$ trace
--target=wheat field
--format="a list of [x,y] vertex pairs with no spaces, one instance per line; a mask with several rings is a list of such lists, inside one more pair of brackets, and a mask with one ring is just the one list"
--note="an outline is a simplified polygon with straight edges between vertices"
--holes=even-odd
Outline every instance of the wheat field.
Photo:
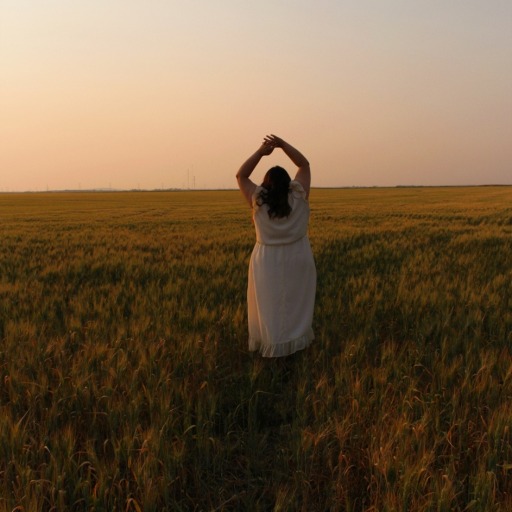
[[375,511],[512,511],[512,187],[312,189],[310,235],[318,273],[313,345],[287,359],[265,360],[247,351],[246,290],[248,260],[255,239],[249,210],[237,191],[0,194],[0,511]]

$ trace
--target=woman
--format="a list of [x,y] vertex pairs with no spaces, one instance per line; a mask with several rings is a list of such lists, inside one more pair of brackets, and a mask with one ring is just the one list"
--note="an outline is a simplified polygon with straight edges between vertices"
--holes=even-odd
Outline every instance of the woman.
[[[279,357],[289,355],[308,346],[313,339],[312,323],[316,286],[316,269],[307,233],[309,214],[308,199],[311,179],[309,162],[300,152],[282,139],[274,135],[265,137],[259,149],[244,162],[236,175],[239,187],[253,211],[253,216],[256,232],[256,243],[250,259],[247,296],[248,306],[249,350],[260,352],[263,357]],[[270,155],[275,148],[280,148],[298,168],[293,182],[283,168],[276,166],[267,172],[260,187],[249,178],[262,157]]]

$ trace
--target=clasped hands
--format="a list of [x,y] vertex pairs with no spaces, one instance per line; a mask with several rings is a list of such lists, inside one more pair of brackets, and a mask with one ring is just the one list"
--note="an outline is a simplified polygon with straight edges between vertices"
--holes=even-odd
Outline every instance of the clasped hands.
[[271,134],[264,137],[262,145],[260,146],[259,151],[262,156],[267,156],[271,154],[275,148],[282,147],[284,140],[279,137],[275,135]]

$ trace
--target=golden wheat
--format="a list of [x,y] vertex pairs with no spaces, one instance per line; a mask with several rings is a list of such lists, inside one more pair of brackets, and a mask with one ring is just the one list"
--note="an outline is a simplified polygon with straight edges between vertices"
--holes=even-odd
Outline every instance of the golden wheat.
[[512,283],[512,189],[508,187],[312,190],[310,235],[318,271],[314,345],[286,360],[266,361],[248,354],[245,297],[247,265],[254,238],[249,212],[237,191],[191,192],[19,194],[0,194],[0,511],[95,510],[415,511],[432,510],[504,511],[512,509]]

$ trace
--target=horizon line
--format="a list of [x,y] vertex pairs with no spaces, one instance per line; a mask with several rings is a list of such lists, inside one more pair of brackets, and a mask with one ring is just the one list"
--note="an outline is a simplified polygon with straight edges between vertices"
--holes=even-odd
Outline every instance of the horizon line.
[[[223,188],[219,187],[205,188],[181,188],[177,187],[161,188],[131,188],[123,189],[99,187],[98,188],[76,189],[56,189],[38,190],[0,191],[0,194],[26,194],[77,193],[126,193],[159,192],[185,192],[230,191],[235,191],[240,190],[235,187]],[[511,187],[512,184],[498,183],[484,183],[480,184],[466,184],[424,185],[355,185],[333,186],[312,186],[311,189],[331,190],[344,189],[380,189],[403,188],[467,188],[490,187]]]

